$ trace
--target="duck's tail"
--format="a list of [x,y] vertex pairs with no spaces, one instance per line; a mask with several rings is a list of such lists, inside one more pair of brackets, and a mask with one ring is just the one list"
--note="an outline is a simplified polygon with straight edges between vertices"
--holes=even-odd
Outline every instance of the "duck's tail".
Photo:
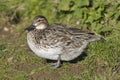
[[91,42],[96,41],[103,39],[104,39],[104,37],[100,35],[91,35],[90,37],[89,35],[89,40],[87,41]]

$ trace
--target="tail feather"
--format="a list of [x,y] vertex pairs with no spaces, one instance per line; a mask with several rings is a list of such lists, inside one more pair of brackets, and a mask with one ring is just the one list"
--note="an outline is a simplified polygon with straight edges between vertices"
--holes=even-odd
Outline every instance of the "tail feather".
[[100,35],[91,35],[88,40],[90,42],[97,41],[103,39],[105,39]]

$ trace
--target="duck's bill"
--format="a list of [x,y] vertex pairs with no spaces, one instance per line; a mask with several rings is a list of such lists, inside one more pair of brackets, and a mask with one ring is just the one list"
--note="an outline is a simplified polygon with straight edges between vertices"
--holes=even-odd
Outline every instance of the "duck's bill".
[[35,27],[35,26],[31,24],[31,25],[24,29],[26,30],[24,31],[28,30],[26,31],[30,31],[34,29]]

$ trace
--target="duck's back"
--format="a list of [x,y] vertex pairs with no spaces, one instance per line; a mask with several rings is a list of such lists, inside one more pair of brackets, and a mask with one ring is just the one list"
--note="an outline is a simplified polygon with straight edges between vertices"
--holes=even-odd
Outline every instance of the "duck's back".
[[63,37],[67,37],[74,40],[75,39],[77,39],[79,41],[85,41],[89,42],[96,41],[101,39],[101,36],[100,35],[96,35],[92,32],[83,30],[78,28],[73,27],[69,27],[65,25],[59,24],[54,24],[49,27],[50,31],[53,31],[53,33],[56,33],[54,34],[59,36],[60,34],[62,38],[63,35]]

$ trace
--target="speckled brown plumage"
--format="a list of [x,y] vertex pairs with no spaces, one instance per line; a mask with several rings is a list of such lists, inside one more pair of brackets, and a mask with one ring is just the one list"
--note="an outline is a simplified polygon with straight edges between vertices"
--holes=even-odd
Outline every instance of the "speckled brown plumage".
[[94,33],[84,31],[80,29],[72,27],[67,27],[66,25],[60,24],[55,24],[49,25],[46,18],[43,16],[36,16],[33,21],[32,25],[25,29],[28,31],[27,36],[27,41],[29,46],[34,53],[41,57],[48,59],[54,60],[58,60],[57,63],[53,64],[52,67],[52,68],[56,68],[60,66],[60,60],[62,60],[69,61],[74,59],[80,55],[84,50],[89,42],[90,42],[102,39],[101,38],[101,37],[97,35],[92,34]]

